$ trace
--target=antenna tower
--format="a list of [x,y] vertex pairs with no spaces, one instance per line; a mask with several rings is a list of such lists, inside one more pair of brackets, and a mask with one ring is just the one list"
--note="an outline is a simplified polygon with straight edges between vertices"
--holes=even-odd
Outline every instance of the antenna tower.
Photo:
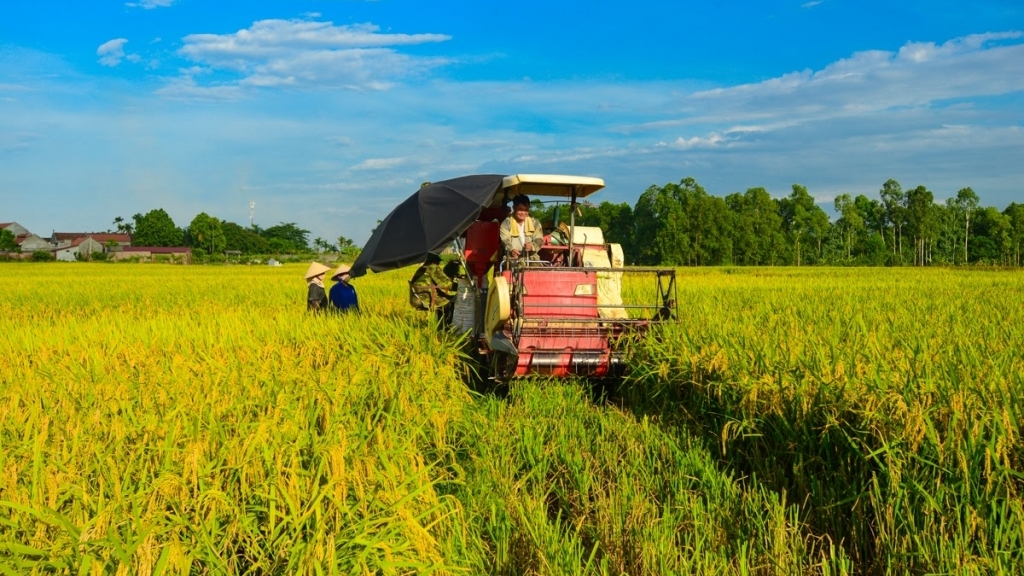
[[250,212],[250,228],[252,228],[254,223],[255,200],[251,200],[249,204]]

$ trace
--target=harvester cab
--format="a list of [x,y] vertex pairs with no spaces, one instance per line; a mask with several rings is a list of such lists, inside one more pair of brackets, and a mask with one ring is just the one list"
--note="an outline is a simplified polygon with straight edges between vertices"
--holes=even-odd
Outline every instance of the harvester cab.
[[[603,179],[577,176],[521,174],[504,177],[491,201],[455,242],[469,277],[461,282],[453,317],[454,326],[465,333],[471,331],[493,379],[502,380],[530,374],[607,376],[620,373],[622,348],[629,338],[643,337],[654,324],[677,321],[675,269],[625,266],[621,245],[606,243],[601,228],[576,225],[577,202],[604,188]],[[569,201],[569,225],[544,230],[544,243],[532,257],[513,258],[503,249],[498,235],[501,222],[509,215],[508,201],[518,194]]]

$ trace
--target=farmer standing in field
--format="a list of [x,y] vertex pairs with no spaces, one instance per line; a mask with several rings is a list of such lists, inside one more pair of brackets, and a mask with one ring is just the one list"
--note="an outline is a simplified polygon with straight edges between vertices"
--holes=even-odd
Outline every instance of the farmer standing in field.
[[450,310],[454,295],[453,284],[453,279],[447,275],[441,266],[442,260],[438,254],[428,253],[425,262],[418,268],[409,282],[410,286],[410,304],[419,311],[435,310],[440,320],[450,319]]
[[513,198],[513,212],[501,223],[499,232],[502,243],[507,253],[514,259],[525,257],[530,260],[538,260],[538,253],[543,243],[543,232],[541,224],[537,219],[530,216],[530,200],[528,196],[520,194]]
[[330,270],[330,268],[317,262],[312,262],[307,270],[305,277],[308,286],[307,307],[307,311],[319,314],[326,311],[328,307],[328,300],[323,281],[324,274]]
[[359,312],[358,300],[355,287],[350,284],[351,277],[350,273],[351,267],[346,264],[341,264],[335,271],[331,278],[335,283],[330,290],[329,297],[333,312]]

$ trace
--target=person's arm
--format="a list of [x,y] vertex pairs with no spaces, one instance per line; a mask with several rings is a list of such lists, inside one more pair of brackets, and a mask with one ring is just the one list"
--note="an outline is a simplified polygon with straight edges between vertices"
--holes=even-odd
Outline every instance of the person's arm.
[[502,244],[507,251],[511,252],[513,249],[511,242],[512,242],[511,229],[511,224],[510,219],[506,218],[501,224],[499,228],[499,234]]
[[323,296],[319,293],[319,287],[314,284],[310,284],[308,289],[307,302],[307,311],[319,311],[322,299]]

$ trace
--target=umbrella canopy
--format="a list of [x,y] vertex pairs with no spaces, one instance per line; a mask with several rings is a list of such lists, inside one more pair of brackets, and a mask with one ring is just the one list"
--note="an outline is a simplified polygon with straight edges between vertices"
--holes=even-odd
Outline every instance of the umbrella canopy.
[[396,207],[377,227],[350,270],[353,277],[363,276],[368,268],[378,272],[398,268],[423,261],[427,253],[439,251],[466,230],[478,216],[483,208],[489,205],[502,184],[503,175],[473,175],[433,183],[420,189]]

